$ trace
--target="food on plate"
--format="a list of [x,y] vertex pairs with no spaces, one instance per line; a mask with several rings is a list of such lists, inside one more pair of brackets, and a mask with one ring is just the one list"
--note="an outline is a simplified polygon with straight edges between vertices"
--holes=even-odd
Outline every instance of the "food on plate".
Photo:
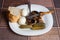
[[51,10],[47,12],[39,12],[40,14],[40,16],[42,16],[46,14],[49,14],[54,12],[55,11]]
[[[32,30],[37,30],[44,29],[45,28],[45,24],[42,18],[44,16],[42,15],[53,13],[53,11],[43,12],[32,11],[27,17],[26,15],[26,24],[28,25],[22,25],[19,27],[23,29],[26,28],[30,28]],[[30,25],[32,26],[27,26]]]
[[30,13],[29,12],[28,8],[24,8],[22,11],[22,16],[26,16]]
[[36,23],[38,24],[33,24],[31,29],[34,30],[38,30],[46,28],[45,27],[45,23]]
[[24,28],[32,28],[32,25],[22,25],[19,27],[23,29]]
[[34,15],[39,13],[36,11],[32,11],[30,15]]
[[19,24],[21,25],[25,25],[26,23],[26,18],[25,17],[21,17],[18,21]]
[[53,13],[53,10],[46,12],[42,12],[32,11],[30,14],[28,9],[22,9],[24,10],[14,7],[9,7],[8,9],[10,13],[8,13],[9,21],[13,23],[15,22],[19,24],[20,26],[18,27],[22,29],[26,28],[30,28],[32,30],[37,30],[44,29],[45,28],[45,24],[42,18],[44,14],[45,15],[48,14]]
[[35,15],[40,13],[36,12],[38,11],[32,11],[27,17],[26,15],[27,23],[28,24],[32,24],[38,22],[39,15]]
[[[42,17],[40,17],[39,12],[35,11],[32,11],[29,15],[24,18],[21,18],[23,19],[19,22],[21,25],[20,28],[24,29],[25,28],[31,28],[31,30],[35,30],[44,29],[45,27],[45,25],[42,19]],[[25,21],[27,22],[23,22],[25,23],[22,22]],[[25,26],[24,23],[26,24]],[[21,23],[23,23],[22,25]],[[25,19],[26,17],[26,20]]]
[[17,22],[19,18],[18,16],[15,16],[9,13],[8,15],[9,17],[9,21],[13,23]]
[[8,13],[9,21],[12,22],[17,22],[18,20],[21,16],[22,10],[18,8],[14,7],[9,7],[8,9],[10,13]]

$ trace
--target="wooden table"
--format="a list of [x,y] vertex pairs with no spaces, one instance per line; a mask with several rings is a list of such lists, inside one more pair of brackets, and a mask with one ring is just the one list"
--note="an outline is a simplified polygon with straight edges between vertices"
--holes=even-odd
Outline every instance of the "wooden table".
[[54,23],[53,27],[48,33],[38,36],[32,36],[34,37],[28,36],[24,36],[18,35],[13,32],[12,31],[9,27],[8,23],[6,19],[5,11],[7,10],[4,10],[8,8],[8,6],[18,6],[19,5],[28,3],[28,0],[0,0],[0,40],[60,40],[60,17],[59,19],[60,15],[60,0],[30,0],[31,3],[37,4],[45,6],[50,9],[54,9],[54,15],[53,13]]

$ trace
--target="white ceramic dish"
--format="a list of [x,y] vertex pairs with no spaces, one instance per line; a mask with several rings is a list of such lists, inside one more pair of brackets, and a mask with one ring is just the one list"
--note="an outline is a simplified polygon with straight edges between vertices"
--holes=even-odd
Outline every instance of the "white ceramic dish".
[[[20,35],[28,36],[32,36],[41,35],[46,33],[51,30],[51,29],[53,25],[53,18],[52,14],[47,14],[43,16],[43,19],[45,23],[45,27],[46,25],[45,29],[40,30],[36,30],[26,29],[20,29],[18,24],[17,23],[13,23],[9,22],[10,27],[12,31]],[[31,4],[31,11],[34,11],[35,10],[39,12],[40,11],[45,12],[49,11],[46,7],[39,5],[35,4]],[[28,8],[28,6],[26,5],[20,5],[16,7],[21,9],[25,8]]]

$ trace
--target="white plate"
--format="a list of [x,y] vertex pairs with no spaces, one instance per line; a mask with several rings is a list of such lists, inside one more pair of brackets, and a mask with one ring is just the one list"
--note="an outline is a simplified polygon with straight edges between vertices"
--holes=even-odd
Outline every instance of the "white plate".
[[[51,29],[53,25],[53,19],[52,14],[47,14],[43,16],[43,19],[45,23],[46,28],[41,30],[36,30],[24,29],[20,29],[18,24],[17,23],[13,23],[9,22],[10,27],[12,31],[20,35],[28,36],[32,36],[41,35],[46,33],[51,30]],[[49,11],[46,7],[39,5],[35,4],[31,4],[31,11],[34,11],[35,10],[39,12],[41,11],[45,12]],[[24,9],[24,8],[28,8],[28,6],[26,5],[21,5],[17,6],[17,8]]]

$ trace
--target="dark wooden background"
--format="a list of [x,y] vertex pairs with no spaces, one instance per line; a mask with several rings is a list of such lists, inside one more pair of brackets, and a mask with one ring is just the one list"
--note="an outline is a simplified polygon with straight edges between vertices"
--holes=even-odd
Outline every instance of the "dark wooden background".
[[45,6],[49,9],[54,9],[54,13],[52,14],[54,19],[54,23],[53,27],[48,33],[38,36],[32,36],[34,37],[28,36],[24,36],[18,35],[13,32],[12,31],[9,27],[6,17],[5,13],[6,15],[6,9],[10,6],[16,6],[28,3],[28,0],[0,0],[0,40],[60,40],[60,17],[59,19],[60,15],[60,0],[30,0],[31,3],[37,4]]

